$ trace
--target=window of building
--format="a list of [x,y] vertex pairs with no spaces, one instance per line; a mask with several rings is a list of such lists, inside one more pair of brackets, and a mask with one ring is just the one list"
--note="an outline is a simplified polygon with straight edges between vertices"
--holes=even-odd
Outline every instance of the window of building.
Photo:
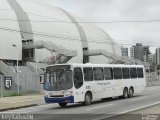
[[129,79],[130,77],[129,68],[122,68],[123,79]]
[[143,73],[143,69],[141,68],[137,68],[138,79],[139,78],[143,78],[144,77]]
[[92,68],[91,68],[87,67],[89,68],[85,68],[83,69],[84,73],[84,80],[87,81],[93,81],[93,73]]
[[130,74],[131,78],[137,78],[137,72],[136,68],[130,68]]
[[109,80],[113,79],[113,72],[112,68],[104,68],[104,76],[105,80]]
[[94,80],[104,80],[103,72],[103,68],[93,68],[94,74]]
[[80,88],[83,84],[83,78],[82,69],[80,68],[74,68],[74,85],[76,89]]
[[113,68],[114,75],[114,79],[122,79],[122,72],[121,68]]

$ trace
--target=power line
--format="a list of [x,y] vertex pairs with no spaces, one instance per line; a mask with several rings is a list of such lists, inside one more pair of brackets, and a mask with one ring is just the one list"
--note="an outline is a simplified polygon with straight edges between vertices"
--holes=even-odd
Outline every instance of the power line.
[[[25,31],[22,31],[14,29],[0,27],[1,31],[2,30],[8,31],[15,32],[21,33],[20,32],[27,34],[30,34],[39,35],[43,37],[56,38],[63,39],[67,39],[67,41],[74,41],[72,40],[76,41],[74,40],[81,41],[80,39],[74,39],[68,38],[64,38],[63,35],[59,37],[60,36],[50,35],[38,33],[33,32],[33,33]],[[130,43],[131,44],[127,43],[128,44],[120,43],[112,43],[104,41],[95,41],[91,40],[87,42],[94,43],[99,43],[103,44],[101,43],[109,44],[113,44],[126,45],[134,45]],[[104,40],[108,40],[110,39],[106,39]]]
[[87,24],[92,23],[90,24],[94,23],[98,23],[102,24],[109,23],[145,23],[152,22],[150,23],[155,22],[160,22],[160,19],[148,20],[136,20],[132,21],[134,20],[128,21],[123,20],[125,21],[91,21],[81,22],[83,21],[75,22],[69,21],[61,20],[54,18],[52,18],[56,20],[27,20],[23,19],[19,20],[15,19],[0,19],[2,21],[13,21],[28,22],[28,21],[35,22],[44,22],[48,23],[46,22],[51,23],[49,22],[58,23],[86,23]]
[[[65,40],[70,41],[76,41],[74,40],[79,41],[81,41],[79,37],[79,39],[74,38],[76,39],[69,38],[65,38],[63,35],[59,36],[54,35],[50,35],[39,33],[37,33],[33,32],[33,33],[25,31],[15,30],[17,29],[12,29],[8,28],[0,27],[0,30],[8,31],[12,32],[16,32],[21,33],[21,32],[27,34],[33,34],[39,36],[51,38],[56,38]],[[93,43],[103,44],[107,44],[112,45],[112,44],[121,45],[130,45],[131,46],[135,44],[136,43],[120,43],[116,42],[118,43],[114,42],[114,43],[104,41],[100,41],[88,40],[88,42]],[[160,46],[157,46],[157,44],[154,44],[150,45],[152,44],[148,45],[146,43],[146,46],[159,47],[160,47]],[[111,39],[107,39],[103,38],[98,40],[104,40],[102,39],[106,40],[110,40]]]
[[[40,35],[44,37],[59,38],[67,39],[72,40],[79,40],[80,42],[80,37],[78,36],[73,36],[69,35],[59,34],[47,33],[34,31],[32,32],[25,30],[19,30],[17,29],[4,27],[0,26],[0,29],[3,30],[8,31],[21,33],[28,34]],[[87,38],[99,40],[103,40],[104,38],[104,36],[101,36],[101,38],[95,37],[97,38],[91,37],[87,37]],[[108,40],[110,40],[109,38]]]
[[[27,34],[33,34],[39,36],[52,38],[56,38],[65,40],[70,41],[76,41],[74,40],[79,41],[81,41],[79,37],[77,35],[77,38],[74,38],[74,39],[70,37],[64,37],[63,35],[59,36],[53,35],[54,34],[50,35],[44,34],[43,33],[33,32],[34,33],[26,31],[22,31],[14,29],[7,28],[3,27],[0,27],[0,29],[6,31],[15,32]],[[95,43],[99,43],[112,44],[112,43],[106,42],[107,41],[97,41],[91,40],[87,42]],[[100,38],[99,39],[100,40],[104,40],[102,39],[106,40],[108,39]],[[116,44],[118,43],[114,43],[113,44]],[[98,40],[98,38],[94,38],[97,39]]]
[[152,22],[160,22],[160,19],[156,19],[154,20],[133,20],[135,21],[131,20],[132,21],[128,20],[124,20],[110,21],[95,21],[81,22],[77,22],[80,23],[103,23],[101,24],[106,23],[139,23]]
[[[24,21],[25,22],[25,21],[32,21],[32,22],[49,22],[50,21],[50,22],[54,22],[55,21],[55,22],[66,22],[66,23],[69,23],[70,21],[64,21],[64,20],[61,20],[57,18],[53,18],[53,17],[45,16],[40,14],[36,14],[36,13],[30,13],[30,12],[26,12],[24,11],[24,13],[26,13],[26,14],[34,15],[34,16],[43,17],[43,18],[52,19],[52,20],[50,20],[49,21],[47,20],[47,21],[40,21],[40,20],[25,20],[24,18],[23,20],[17,20],[17,19],[6,19],[6,20],[11,20],[11,21]],[[1,11],[14,11],[12,9],[0,9]],[[2,19],[2,20],[5,20],[5,19]],[[56,21],[55,20],[56,20]]]
[[[40,22],[57,22],[72,23],[103,23],[101,24],[110,23],[141,23],[156,22],[160,22],[160,19],[156,19],[144,20],[120,20],[106,21],[83,21],[75,22],[63,20],[59,20],[61,19],[51,17],[38,14],[34,13],[26,12],[25,13],[37,16],[46,18],[50,19],[54,19],[52,20],[29,20],[21,19],[23,20],[11,19],[0,19],[1,20],[5,20],[16,21],[20,21],[25,22],[25,21]],[[0,9],[2,11],[12,11],[12,9]]]
[[[1,31],[2,30],[14,32],[22,33],[26,34],[30,34],[39,35],[45,37],[58,38],[66,39],[73,40],[79,40],[80,42],[80,37],[78,36],[66,36],[61,34],[55,35],[57,34],[52,34],[42,33],[34,31],[35,32],[23,31],[25,30],[21,31],[16,29],[4,27],[0,26]],[[103,39],[101,38],[94,38],[97,39]]]

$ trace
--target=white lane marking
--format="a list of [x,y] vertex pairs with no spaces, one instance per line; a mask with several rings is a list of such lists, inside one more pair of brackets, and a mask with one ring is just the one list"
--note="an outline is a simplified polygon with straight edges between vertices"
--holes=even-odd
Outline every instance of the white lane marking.
[[94,119],[92,120],[100,120],[109,118],[119,115],[131,112],[145,108],[150,107],[155,105],[160,104],[160,102],[155,102],[157,103],[148,104],[150,105],[143,106],[133,109],[132,109],[115,114],[117,115],[112,115],[101,117]]
[[143,106],[129,110],[118,113],[118,114],[122,114],[134,111],[138,110],[152,106],[159,104],[160,104],[160,100],[159,102],[154,103],[144,106]]
[[143,97],[131,99],[129,100],[133,101],[142,99],[149,98],[149,96],[145,96]]
[[107,105],[99,106],[91,108],[86,109],[87,111],[90,110],[96,109],[109,106],[113,105],[114,104],[109,104]]

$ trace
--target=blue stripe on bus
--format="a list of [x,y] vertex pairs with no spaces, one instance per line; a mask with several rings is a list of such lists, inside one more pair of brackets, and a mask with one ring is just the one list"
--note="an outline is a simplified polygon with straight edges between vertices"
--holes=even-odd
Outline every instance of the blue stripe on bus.
[[74,96],[70,96],[61,98],[49,98],[46,96],[43,98],[45,99],[45,103],[65,103],[63,102],[70,103],[74,103]]

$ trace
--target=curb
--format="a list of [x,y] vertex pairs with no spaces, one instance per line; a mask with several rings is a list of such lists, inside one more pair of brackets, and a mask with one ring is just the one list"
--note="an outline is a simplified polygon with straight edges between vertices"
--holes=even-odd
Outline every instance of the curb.
[[0,112],[11,110],[20,109],[21,108],[25,108],[29,107],[38,106],[37,104],[29,104],[31,105],[26,105],[17,107],[13,107],[9,108],[0,109]]

